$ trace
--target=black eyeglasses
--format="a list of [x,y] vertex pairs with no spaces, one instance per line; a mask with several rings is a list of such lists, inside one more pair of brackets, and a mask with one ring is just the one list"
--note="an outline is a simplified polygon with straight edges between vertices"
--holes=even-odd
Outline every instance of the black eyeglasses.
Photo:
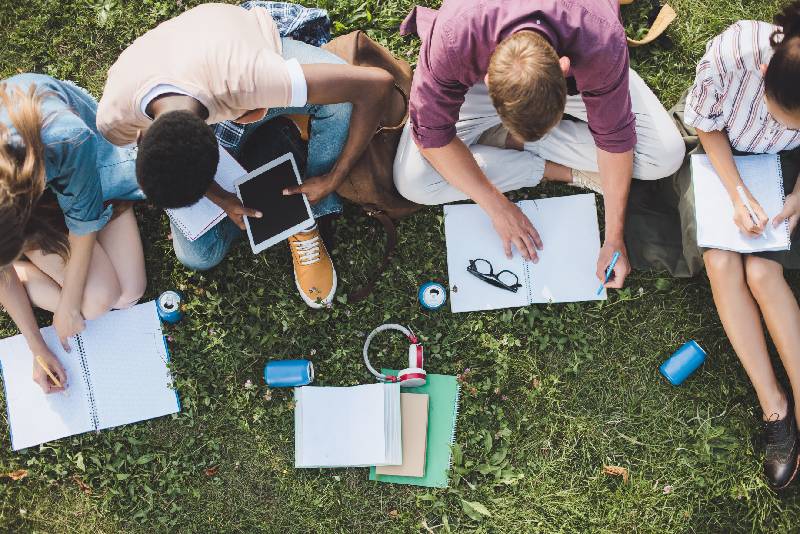
[[502,289],[516,293],[518,289],[522,287],[516,274],[508,270],[503,270],[495,273],[492,264],[487,260],[480,258],[469,261],[469,265],[467,268],[467,272],[489,284]]

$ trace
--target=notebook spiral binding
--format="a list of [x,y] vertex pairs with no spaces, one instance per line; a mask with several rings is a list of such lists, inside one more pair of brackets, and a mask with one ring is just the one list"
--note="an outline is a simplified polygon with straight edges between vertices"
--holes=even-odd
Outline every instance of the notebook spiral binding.
[[80,360],[83,377],[87,392],[91,418],[94,431],[99,431],[99,420],[97,412],[97,408],[92,385],[88,370],[88,365],[86,359],[86,354],[80,335],[76,336],[78,348],[78,352]]
[[[533,293],[531,281],[530,268],[529,266],[530,262],[523,259],[524,270],[525,280],[525,290],[527,294],[528,298],[527,303],[529,305],[533,304]],[[521,202],[517,202],[518,207],[522,208]]]
[[195,237],[188,229],[184,224],[182,220],[177,216],[173,214],[172,210],[166,208],[166,212],[171,222],[177,226],[183,234],[188,239]]
[[461,385],[457,384],[455,399],[454,411],[453,420],[453,426],[451,435],[450,440],[451,450],[448,465],[447,477],[449,486],[450,471],[451,472],[453,463],[452,446],[455,442],[456,431],[459,411],[460,397]]
[[[779,187],[781,198],[781,207],[785,204],[786,195],[784,185],[784,180],[782,166],[781,162],[780,155],[775,156],[777,163],[777,171],[779,182]],[[791,234],[789,228],[788,220],[783,221],[783,226],[786,234],[787,242],[791,248]]]

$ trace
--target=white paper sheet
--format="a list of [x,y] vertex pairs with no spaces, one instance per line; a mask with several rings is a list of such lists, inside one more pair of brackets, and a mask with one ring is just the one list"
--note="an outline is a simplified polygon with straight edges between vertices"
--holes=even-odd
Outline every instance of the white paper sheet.
[[[194,241],[204,234],[226,217],[225,212],[217,205],[206,197],[204,195],[198,202],[191,206],[177,209],[169,209],[165,210],[173,223],[179,228],[189,241]],[[214,180],[224,189],[229,192],[235,193],[234,182],[248,172],[223,148],[219,146],[220,159]]]
[[115,311],[87,324],[85,332],[81,335],[87,355],[87,362],[97,408],[99,430],[179,412],[179,406],[168,367],[168,357],[154,301],[135,306],[127,310]]
[[749,237],[742,233],[733,221],[734,213],[733,204],[719,177],[706,155],[692,155],[692,174],[695,202],[698,246],[721,249],[746,253],[764,251],[788,250],[791,246],[787,220],[780,224],[778,228],[773,228],[772,219],[783,209],[784,197],[783,182],[779,156],[766,154],[751,156],[738,156],[734,158],[741,177],[747,188],[758,201],[770,219],[765,231],[765,237]]
[[[538,230],[544,246],[537,264],[525,261],[515,248],[512,260],[506,259],[501,241],[484,211],[475,204],[444,205],[451,311],[456,312],[488,310],[524,306],[529,304],[603,300],[607,297],[605,290],[596,295],[600,283],[595,274],[600,245],[595,198],[592,193],[560,197],[523,201],[518,204]],[[516,293],[494,287],[468,273],[469,260],[483,258],[491,263],[495,272],[507,269],[517,275],[522,286]]]
[[[41,329],[45,342],[62,363],[68,375],[68,386],[65,392],[47,395],[31,380],[33,357],[22,335],[0,340],[0,356],[13,449],[16,450],[95,429],[91,404],[93,399],[96,408],[98,430],[178,412],[179,404],[176,393],[171,387],[171,376],[167,367],[167,354],[154,301],[125,310],[113,311],[94,321],[87,321],[86,328],[79,336],[70,338],[71,353],[64,352],[52,327]],[[85,355],[86,369],[80,363],[81,347]]]
[[[67,374],[67,391],[46,395],[32,379],[34,359],[23,336],[19,335],[0,340],[0,362],[5,389],[7,410],[13,451],[68,436],[83,433],[93,429],[88,406],[85,386],[77,350],[67,354],[61,346],[54,329],[49,327],[41,330],[45,343],[61,362]],[[76,344],[73,337],[70,342]]]
[[402,461],[402,450],[399,384],[369,384],[350,387],[321,387],[307,386],[295,389],[295,467],[301,468],[316,467],[346,467],[384,465],[400,465]]

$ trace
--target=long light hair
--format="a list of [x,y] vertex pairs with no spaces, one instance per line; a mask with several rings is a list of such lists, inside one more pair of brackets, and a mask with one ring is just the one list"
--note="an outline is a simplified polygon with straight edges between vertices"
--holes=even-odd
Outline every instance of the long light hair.
[[25,91],[17,87],[9,91],[5,83],[0,83],[0,110],[6,111],[14,131],[0,122],[0,266],[7,266],[20,257],[26,250],[39,249],[46,253],[55,253],[66,259],[69,254],[69,245],[64,231],[59,227],[63,225],[63,216],[55,203],[52,194],[45,196],[46,180],[44,154],[44,145],[40,135],[44,121],[41,110],[42,96],[37,93],[35,84]]

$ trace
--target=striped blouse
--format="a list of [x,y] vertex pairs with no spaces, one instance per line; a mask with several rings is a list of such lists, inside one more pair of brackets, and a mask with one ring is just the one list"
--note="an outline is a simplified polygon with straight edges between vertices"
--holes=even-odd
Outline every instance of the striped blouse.
[[800,131],[786,128],[768,113],[764,98],[764,80],[759,68],[761,64],[768,64],[773,52],[769,40],[771,35],[777,27],[766,22],[750,21],[739,21],[731,26],[708,44],[706,52],[696,69],[696,78],[687,100],[684,119],[685,123],[703,131],[725,131],[730,139],[731,146],[736,150],[749,153],[776,153],[800,146]]

